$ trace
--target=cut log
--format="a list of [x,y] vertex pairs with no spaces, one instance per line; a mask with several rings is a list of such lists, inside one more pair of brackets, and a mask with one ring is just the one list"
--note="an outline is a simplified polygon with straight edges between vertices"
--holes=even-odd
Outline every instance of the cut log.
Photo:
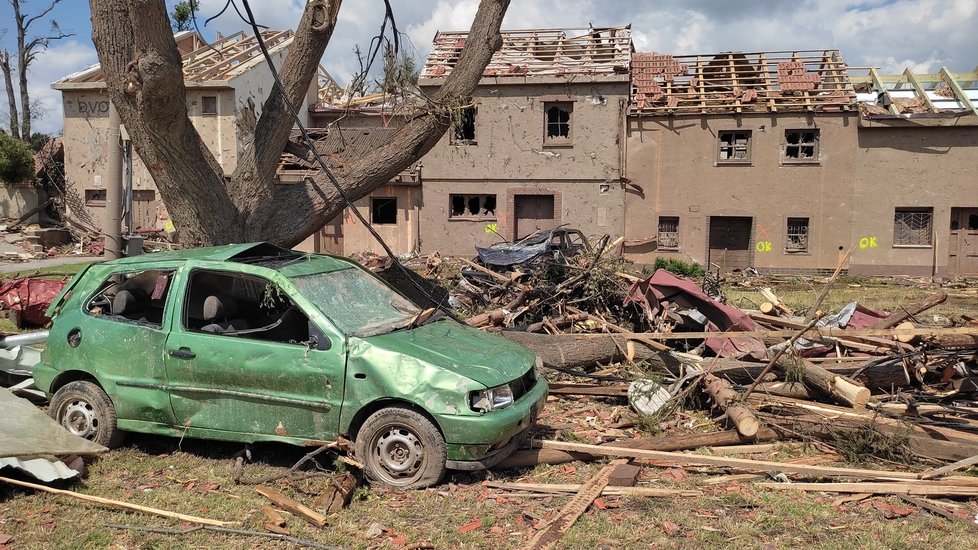
[[805,384],[810,388],[815,388],[841,402],[854,407],[863,407],[868,403],[871,393],[869,389],[848,378],[835,374],[800,357],[785,354],[777,359],[777,365],[785,372],[799,371]]
[[760,304],[759,309],[763,314],[768,315],[772,315],[777,316],[780,312],[775,306],[772,302],[764,302]]
[[[794,316],[794,312],[786,306],[783,303],[773,292],[770,288],[765,287],[759,291],[766,300],[771,304],[772,308],[789,316]],[[763,305],[762,303],[761,311],[767,314],[768,312],[763,311]]]
[[[587,335],[565,334],[553,335],[504,330],[501,335],[526,347],[538,355],[546,366],[554,368],[575,369],[590,368],[597,364],[621,361],[626,359],[626,344],[631,339],[611,334],[591,334]],[[634,347],[634,361],[647,361],[664,365],[664,360],[658,351],[648,348],[642,341]],[[675,366],[678,372],[679,360],[673,360],[669,363]]]
[[[688,450],[703,447],[713,447],[775,441],[782,439],[780,432],[770,428],[760,428],[752,438],[743,437],[735,430],[730,430],[712,433],[642,439],[632,439],[610,442],[603,445],[625,448],[666,451]],[[585,452],[573,452],[551,449],[530,449],[518,451],[494,467],[494,469],[502,469],[533,466],[540,464],[558,464],[576,461],[588,461],[597,460],[601,456]]]
[[755,435],[760,427],[757,419],[748,407],[740,401],[739,396],[735,390],[731,387],[730,383],[711,374],[706,374],[703,379],[703,389],[711,398],[718,408],[724,411],[728,419],[733,423],[740,434],[746,437],[751,437]]
[[789,382],[780,381],[776,382],[761,382],[756,385],[755,391],[768,394],[789,397],[804,399],[809,399],[809,393],[804,385],[799,382]]
[[[911,334],[901,334],[897,333],[895,337],[897,341],[904,343],[909,343],[916,339],[916,336]],[[915,324],[909,321],[905,321],[897,325],[896,328],[898,330],[909,330],[915,328]]]
[[941,291],[929,296],[920,302],[905,307],[901,307],[889,316],[879,321],[873,325],[873,328],[888,328],[896,326],[902,322],[918,314],[944,302],[947,298],[947,294]]

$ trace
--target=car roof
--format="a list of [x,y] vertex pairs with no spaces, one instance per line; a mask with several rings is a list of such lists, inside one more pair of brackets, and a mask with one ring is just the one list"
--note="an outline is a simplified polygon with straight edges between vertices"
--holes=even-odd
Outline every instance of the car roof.
[[[103,265],[135,266],[158,263],[164,261],[187,261],[191,260],[208,261],[222,261],[261,266],[276,270],[306,272],[327,272],[351,267],[351,262],[345,259],[327,255],[315,254],[308,254],[291,250],[266,242],[255,242],[251,243],[235,244],[157,252],[105,261]],[[298,259],[314,259],[315,269],[290,269]]]

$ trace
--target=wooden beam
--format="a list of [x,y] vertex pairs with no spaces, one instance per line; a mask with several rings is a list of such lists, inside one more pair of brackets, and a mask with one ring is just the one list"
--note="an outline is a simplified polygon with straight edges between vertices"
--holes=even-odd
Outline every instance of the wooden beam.
[[890,494],[894,495],[947,496],[978,496],[978,487],[970,487],[951,485],[935,485],[909,482],[901,483],[877,483],[873,482],[861,483],[788,483],[762,482],[754,485],[768,488],[784,490],[853,493]]
[[594,445],[561,441],[539,440],[533,439],[532,446],[540,448],[577,452],[585,452],[597,455],[623,457],[661,461],[682,465],[701,465],[725,467],[743,470],[764,472],[773,471],[817,477],[835,477],[891,481],[896,480],[917,480],[917,474],[909,472],[886,471],[851,468],[804,465],[726,457],[719,457],[684,453],[621,448],[604,445]]
[[327,517],[275,490],[265,486],[259,486],[254,490],[267,498],[279,507],[288,511],[291,513],[304,519],[311,524],[317,527],[321,527],[325,526]]
[[[610,496],[620,496],[618,495],[649,497],[690,497],[701,496],[703,492],[696,490],[670,489],[638,486],[634,487],[625,487],[607,486],[601,491],[601,495]],[[483,484],[491,488],[515,491],[535,492],[553,494],[575,493],[581,490],[582,484],[551,484],[516,482],[504,482],[488,481]]]
[[955,77],[946,67],[942,67],[939,73],[942,77],[944,81],[952,90],[959,101],[978,116],[978,108],[970,100],[965,92],[960,86]]
[[919,97],[921,97],[925,102],[928,108],[934,110],[935,106],[929,97],[926,90],[922,86],[910,68],[911,67],[907,67],[903,74],[911,85],[912,85]]

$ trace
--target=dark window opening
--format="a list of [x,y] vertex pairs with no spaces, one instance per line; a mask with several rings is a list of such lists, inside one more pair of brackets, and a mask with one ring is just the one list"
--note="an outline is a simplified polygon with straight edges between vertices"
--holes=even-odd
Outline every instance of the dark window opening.
[[545,103],[546,123],[545,143],[569,143],[572,137],[570,119],[571,121],[572,103]]
[[285,343],[304,344],[309,341],[309,319],[281,288],[269,281],[259,277],[223,272],[196,271],[192,273],[183,314],[183,327],[188,331]]
[[816,161],[818,156],[819,130],[816,129],[812,130],[787,130],[785,134],[785,159],[788,161]]
[[899,208],[895,209],[893,246],[930,246],[932,242],[932,236],[933,208]]
[[660,216],[658,224],[657,243],[657,249],[674,250],[679,249],[680,244],[679,235],[679,217],[671,216]]
[[388,225],[397,223],[397,203],[396,198],[390,197],[385,197],[381,198],[371,198],[371,224]]
[[138,324],[152,328],[158,328],[162,326],[165,305],[173,277],[174,271],[147,270],[139,272],[117,273],[110,276],[102,285],[99,291],[87,302],[86,311],[91,315],[104,317],[115,321]]
[[476,128],[475,124],[476,118],[476,111],[475,107],[467,107],[461,111],[459,120],[454,123],[453,130],[453,136],[452,143],[463,145],[476,145]]
[[106,200],[106,190],[102,189],[85,189],[85,205],[87,206],[104,207]]
[[978,230],[978,214],[970,214],[968,220],[968,230]]
[[809,248],[809,218],[799,218],[788,217],[786,225],[786,231],[785,252],[808,252]]
[[202,114],[207,115],[217,115],[217,96],[203,96],[201,102],[202,110]]
[[750,162],[750,145],[751,131],[721,131],[718,135],[719,148],[717,160],[720,162]]
[[450,204],[451,208],[450,213],[450,218],[488,218],[495,217],[496,201],[496,195],[484,194],[467,195],[457,194],[452,194],[450,197]]

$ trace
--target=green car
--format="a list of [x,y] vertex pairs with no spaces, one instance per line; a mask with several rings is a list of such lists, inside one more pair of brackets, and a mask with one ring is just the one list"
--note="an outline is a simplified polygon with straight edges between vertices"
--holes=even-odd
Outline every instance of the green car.
[[537,357],[519,345],[422,310],[355,262],[333,256],[297,253],[264,242],[157,253],[92,264],[74,278],[46,312],[53,321],[41,362],[34,369],[35,384],[51,398],[50,414],[70,431],[112,448],[120,444],[125,431],[243,442],[274,441],[303,445],[344,436],[354,441],[354,452],[372,480],[404,488],[420,488],[440,482],[447,468],[467,470],[490,468],[517,448],[546,399],[547,381],[536,376]]

